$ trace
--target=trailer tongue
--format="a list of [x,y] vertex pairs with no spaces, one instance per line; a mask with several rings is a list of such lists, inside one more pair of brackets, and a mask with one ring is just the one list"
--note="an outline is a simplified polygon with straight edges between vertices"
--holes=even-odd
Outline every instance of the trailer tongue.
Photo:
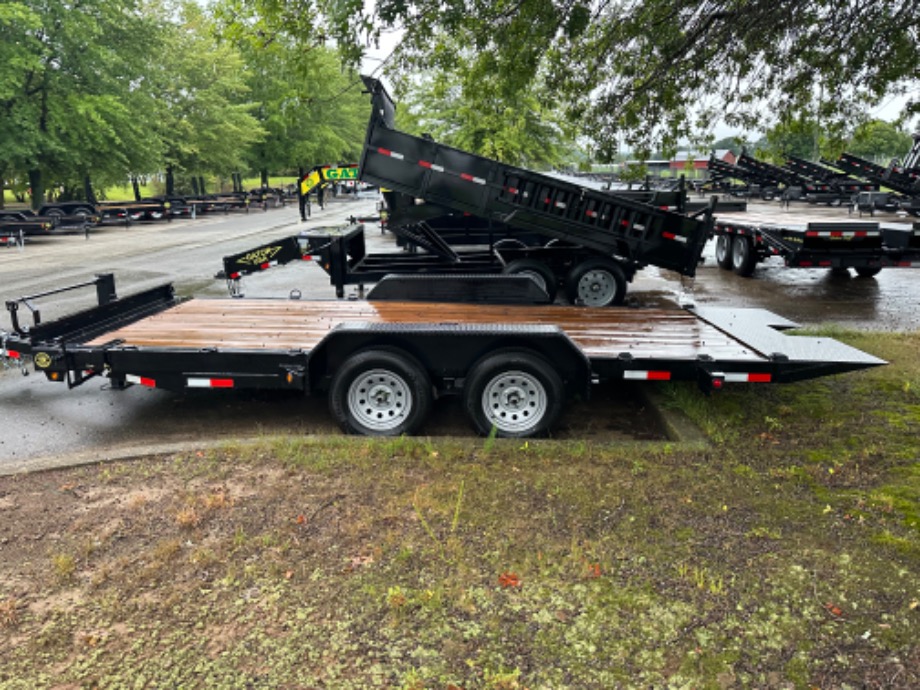
[[[425,293],[424,286],[398,284],[407,278],[386,279],[380,285],[397,284],[378,299],[373,291],[365,301],[191,299],[181,303],[168,285],[117,300],[111,275],[96,281],[100,306],[51,322],[22,327],[16,314],[21,303],[31,305],[32,296],[8,303],[15,330],[0,334],[0,359],[26,370],[29,362],[51,380],[76,386],[96,376],[107,377],[117,389],[133,384],[179,391],[191,388],[289,390],[328,393],[332,413],[346,431],[371,435],[396,435],[416,431],[425,418],[435,395],[459,394],[473,426],[479,433],[523,437],[549,432],[569,398],[590,396],[591,383],[605,380],[649,381],[692,380],[708,391],[730,383],[790,382],[880,365],[883,361],[829,338],[791,336],[779,332],[795,325],[763,310],[701,308],[694,311],[572,308],[566,306],[407,301],[408,296]],[[531,281],[519,276],[473,276],[470,280],[454,279],[461,290],[465,281],[475,296],[488,281],[508,281],[494,294],[512,294],[517,284],[532,289]]]

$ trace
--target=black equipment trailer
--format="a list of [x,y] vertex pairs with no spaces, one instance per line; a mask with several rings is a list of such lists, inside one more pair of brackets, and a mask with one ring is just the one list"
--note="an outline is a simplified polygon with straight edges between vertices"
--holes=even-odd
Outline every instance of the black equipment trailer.
[[[360,181],[430,204],[429,217],[444,216],[445,209],[454,214],[471,214],[524,235],[541,237],[540,246],[525,242],[512,260],[498,251],[496,268],[507,274],[526,273],[548,284],[548,293],[564,286],[569,299],[597,306],[623,303],[628,283],[643,266],[654,265],[693,277],[712,226],[711,205],[691,216],[610,192],[505,164],[394,129],[395,106],[381,83],[372,77],[362,77],[373,102],[358,174]],[[447,263],[462,264],[465,255],[452,250],[426,218],[413,223],[387,226]]]
[[920,227],[905,224],[852,221],[839,222],[822,220],[807,221],[797,224],[777,222],[775,217],[735,216],[725,214],[717,218],[714,227],[716,261],[720,268],[731,270],[742,276],[752,276],[757,263],[773,256],[780,256],[788,267],[807,268],[854,269],[860,277],[872,277],[885,268],[920,268]]
[[[779,331],[795,325],[767,311],[717,308],[681,309],[605,309],[529,304],[535,285],[525,276],[391,277],[378,284],[365,301],[178,299],[169,284],[123,298],[116,297],[114,277],[107,273],[83,284],[6,302],[13,330],[0,333],[0,363],[35,370],[71,388],[101,376],[116,390],[133,384],[176,391],[193,388],[289,390],[306,394],[327,393],[332,414],[347,432],[371,435],[411,434],[423,422],[435,395],[462,395],[466,412],[478,433],[522,438],[550,431],[568,399],[589,397],[592,383],[603,380],[655,381],[692,380],[708,391],[733,383],[792,382],[880,365],[883,361],[829,338],[789,336]],[[95,287],[99,306],[43,324],[34,301],[69,289]],[[456,289],[454,301],[409,301],[444,289],[446,284]],[[506,303],[483,304],[478,298],[491,282],[493,297],[502,296]],[[31,309],[33,325],[20,324],[19,308]]]

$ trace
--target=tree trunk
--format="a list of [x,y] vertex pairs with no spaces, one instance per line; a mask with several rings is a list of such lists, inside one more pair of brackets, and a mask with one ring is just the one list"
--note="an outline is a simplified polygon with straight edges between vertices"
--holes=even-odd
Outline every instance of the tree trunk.
[[141,201],[141,195],[138,178],[136,176],[131,178],[131,180],[135,201]]
[[199,176],[198,180],[199,182],[199,186],[200,192],[203,196],[204,195],[206,194],[206,190],[203,176]]
[[29,183],[31,194],[31,209],[37,211],[44,203],[44,190],[41,169],[28,170]]
[[98,205],[97,204],[97,200],[94,193],[92,186],[90,175],[86,174],[84,177],[84,190],[85,200],[94,206]]
[[263,169],[261,172],[261,186],[264,190],[269,187],[269,174],[267,169]]
[[174,196],[175,192],[175,182],[173,169],[170,165],[166,170],[166,197]]
[[198,179],[193,175],[191,179],[192,189],[193,196],[197,197],[200,195],[199,188]]

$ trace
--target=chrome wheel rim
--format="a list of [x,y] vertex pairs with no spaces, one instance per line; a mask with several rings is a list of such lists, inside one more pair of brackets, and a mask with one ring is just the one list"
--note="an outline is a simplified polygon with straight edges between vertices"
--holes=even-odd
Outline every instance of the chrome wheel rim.
[[580,301],[589,306],[606,306],[612,303],[615,297],[617,289],[616,280],[610,272],[600,269],[593,269],[586,272],[578,281],[577,292]]
[[347,398],[349,411],[358,423],[373,431],[390,431],[401,425],[406,419],[411,410],[413,401],[410,388],[405,379],[391,371],[384,369],[374,369],[362,373],[350,385]]
[[508,433],[518,433],[526,431],[538,424],[547,411],[548,401],[546,390],[538,378],[528,372],[514,370],[504,372],[494,377],[484,388],[481,403],[487,420],[501,432]]

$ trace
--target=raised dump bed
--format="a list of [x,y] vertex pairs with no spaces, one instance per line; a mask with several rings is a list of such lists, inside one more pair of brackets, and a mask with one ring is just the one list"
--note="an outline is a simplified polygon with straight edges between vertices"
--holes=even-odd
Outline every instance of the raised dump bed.
[[[593,307],[623,302],[627,283],[643,266],[652,265],[693,276],[712,226],[710,206],[694,217],[596,188],[514,166],[395,130],[394,122],[395,106],[379,80],[364,76],[373,106],[358,172],[359,180],[436,206],[432,215],[443,215],[445,209],[458,214],[468,213],[517,231],[543,237],[542,245],[553,245],[541,256],[526,256],[527,261],[546,264],[542,270],[528,264],[527,270],[541,272],[557,285],[565,286],[571,300],[583,295]],[[429,241],[429,250],[450,259],[445,242]],[[431,238],[427,228],[421,234]]]

